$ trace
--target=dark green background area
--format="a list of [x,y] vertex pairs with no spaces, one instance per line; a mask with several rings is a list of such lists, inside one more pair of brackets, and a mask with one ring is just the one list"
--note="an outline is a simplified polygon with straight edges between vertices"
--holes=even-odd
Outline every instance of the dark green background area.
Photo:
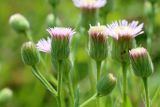
[[[14,94],[12,99],[3,106],[0,105],[0,107],[56,107],[56,100],[52,97],[48,91],[46,91],[39,81],[34,78],[31,72],[31,68],[23,64],[21,60],[20,52],[20,48],[23,43],[27,41],[27,40],[23,34],[20,35],[13,31],[9,24],[8,20],[11,15],[16,13],[20,13],[26,17],[29,21],[31,25],[31,28],[34,40],[36,42],[43,37],[47,37],[48,35],[46,31],[46,18],[49,13],[52,13],[52,9],[47,0],[0,0],[0,89],[7,87],[11,88]],[[109,14],[105,16],[107,23],[102,23],[105,24],[110,23],[115,20],[125,19],[130,20],[139,20],[145,26],[147,22],[144,13],[145,8],[144,7],[144,0],[114,0],[113,10],[109,12]],[[154,107],[159,107],[160,103],[159,101],[160,95],[160,61],[160,47],[159,49],[160,41],[160,1],[158,0],[158,2],[156,5],[155,30],[155,34],[153,38],[153,42],[151,56],[153,60],[155,67],[155,73],[150,77],[149,86],[150,86],[151,98],[155,98],[153,104],[154,102]],[[74,6],[72,0],[61,0],[61,2],[57,9],[57,13],[60,20],[63,26],[69,26],[73,28],[77,27],[78,20],[80,17],[80,10]],[[131,98],[131,103],[134,105],[129,107],[140,107],[141,103],[143,103],[143,87],[141,82],[139,78],[135,77],[130,70],[130,78],[128,78],[129,88],[130,93],[128,94]],[[110,71],[114,73],[120,79],[120,66],[114,62],[110,62],[112,63],[107,63]],[[146,46],[146,35],[144,34],[136,38],[138,45]],[[84,79],[80,84],[83,90],[84,90],[88,82],[84,82],[89,79]],[[114,92],[113,96],[116,96],[120,89],[120,85],[119,83]],[[89,97],[87,93],[81,97],[81,101]],[[116,100],[121,102],[120,94]],[[157,92],[157,97],[152,97],[155,96],[155,92]],[[83,58],[81,55],[78,57]],[[86,91],[90,91],[87,88]],[[51,65],[49,62],[46,63]],[[44,75],[46,73],[43,71]],[[89,106],[93,107],[93,105]],[[81,69],[81,67],[78,68]],[[109,97],[106,98],[109,99]]]

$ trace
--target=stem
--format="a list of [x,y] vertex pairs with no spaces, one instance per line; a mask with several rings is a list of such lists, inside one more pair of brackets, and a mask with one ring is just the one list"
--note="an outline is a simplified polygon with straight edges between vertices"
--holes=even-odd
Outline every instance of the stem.
[[101,72],[100,73],[101,65],[101,61],[96,61],[97,69],[97,83],[100,78]]
[[24,33],[24,34],[27,38],[28,40],[33,41],[33,39],[31,35],[31,31],[30,30],[26,30]]
[[62,84],[63,82],[62,81],[63,73],[61,69],[62,65],[61,67],[62,63],[62,61],[59,61],[58,64],[58,90],[57,88],[58,92],[58,103],[59,107],[62,107]]
[[143,80],[145,91],[145,97],[146,103],[146,107],[150,107],[149,92],[148,89],[148,80],[145,76],[143,79]]
[[71,95],[70,94],[71,97],[71,101],[73,105],[74,103],[74,94],[72,82],[71,77],[69,72],[68,76],[69,84],[68,82],[69,86],[70,93]]
[[43,85],[55,96],[57,96],[57,92],[56,91],[52,86],[43,76],[39,71],[35,65],[33,66],[32,67],[33,71],[32,72],[36,78],[40,80]]
[[86,106],[89,102],[90,102],[96,99],[97,95],[97,93],[95,94],[83,103],[79,106],[82,107]]
[[123,80],[123,107],[126,107],[127,95],[127,68],[126,64],[122,62],[122,66]]
[[[101,71],[101,61],[96,61],[97,69],[97,82],[98,84],[98,80],[100,79],[101,74],[100,69]],[[101,98],[97,97],[97,107],[100,107],[100,99]]]

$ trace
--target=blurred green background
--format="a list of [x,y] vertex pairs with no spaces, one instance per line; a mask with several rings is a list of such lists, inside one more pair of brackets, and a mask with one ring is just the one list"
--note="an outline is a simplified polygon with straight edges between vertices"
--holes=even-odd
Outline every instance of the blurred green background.
[[[19,13],[23,15],[28,19],[31,24],[31,28],[34,40],[36,42],[43,37],[47,37],[46,28],[47,27],[46,22],[46,18],[49,13],[52,13],[52,9],[47,0],[0,0],[0,89],[7,87],[13,90],[13,98],[5,104],[0,107],[56,107],[54,106],[56,103],[55,98],[52,97],[48,91],[46,91],[39,81],[34,78],[31,72],[31,68],[23,64],[21,60],[20,49],[21,45],[27,40],[23,34],[19,35],[10,27],[8,22],[9,18],[12,14]],[[146,25],[147,21],[147,17],[143,14],[145,9],[143,0],[114,0],[113,8],[106,17],[107,24],[115,20],[123,19],[134,20],[138,20]],[[160,1],[158,0],[156,6],[155,29],[155,34],[153,38],[153,42],[151,55],[155,66],[155,73],[150,77],[149,82],[151,97],[154,101],[153,107],[159,107],[160,103],[159,101],[160,95],[160,47],[159,49],[160,41],[160,30],[159,32],[160,26]],[[63,26],[67,26],[76,27],[79,17],[80,10],[76,8],[71,0],[62,0],[58,8],[57,12]],[[139,78],[135,77],[131,71],[128,79],[129,87],[129,95],[131,99],[131,104],[134,105],[130,107],[143,107],[143,102],[144,98],[143,91],[143,87],[142,83]],[[115,62],[111,61],[111,63],[107,63],[108,65],[108,72],[113,72],[119,79],[121,74],[120,72],[120,65]],[[144,34],[136,38],[139,45],[146,46],[146,35]],[[122,83],[119,83],[113,93],[113,96],[117,96],[117,102],[119,101],[121,96],[116,94],[119,93],[120,85]],[[85,89],[84,83],[89,80],[84,78],[81,82],[84,91]],[[87,98],[88,98],[88,94],[82,96],[82,101]],[[115,104],[115,107],[120,107]],[[90,91],[87,88],[86,91]],[[92,105],[89,107],[93,107]]]

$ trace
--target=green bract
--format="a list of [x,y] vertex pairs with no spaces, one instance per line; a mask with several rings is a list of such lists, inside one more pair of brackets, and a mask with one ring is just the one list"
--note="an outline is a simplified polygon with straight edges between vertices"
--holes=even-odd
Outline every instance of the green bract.
[[112,92],[112,91],[116,85],[116,78],[111,74],[109,74],[104,76],[98,81],[97,86],[98,97],[99,96],[105,96]]
[[58,38],[52,38],[51,47],[51,52],[52,58],[54,58],[56,60],[61,60],[65,59],[69,57],[70,48],[69,47],[69,42],[70,44],[69,39],[66,35],[66,37]]
[[21,49],[21,51],[22,61],[26,64],[32,66],[38,63],[39,61],[39,54],[35,45],[33,42],[28,42],[24,43]]
[[25,17],[20,14],[15,14],[11,16],[9,20],[9,22],[11,26],[15,31],[19,33],[23,33],[27,31],[30,27],[30,25],[28,21]]
[[113,38],[112,41],[111,50],[111,54],[112,58],[116,60],[117,61],[121,62],[125,62],[128,63],[129,62],[129,58],[128,55],[129,55],[128,51],[132,48],[134,48],[136,44],[134,39],[129,40],[125,40],[121,39],[117,40]]

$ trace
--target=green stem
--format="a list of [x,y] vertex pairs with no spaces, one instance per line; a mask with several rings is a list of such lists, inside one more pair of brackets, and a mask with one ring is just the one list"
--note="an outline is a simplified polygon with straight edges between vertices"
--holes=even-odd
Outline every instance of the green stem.
[[126,107],[127,95],[127,67],[125,63],[122,63],[122,67],[123,79],[123,107]]
[[26,30],[24,33],[24,34],[27,38],[28,40],[33,41],[33,39],[31,35],[31,31],[30,30]]
[[60,69],[62,69],[61,66],[62,68],[61,64],[62,66],[62,61],[59,61],[58,64],[58,90],[57,88],[58,92],[58,97],[57,95],[58,99],[58,103],[59,107],[62,107],[62,85],[63,81],[62,83],[63,71]]
[[143,82],[145,90],[145,97],[146,103],[146,107],[150,107],[149,92],[148,89],[148,79],[147,78],[143,78]]
[[91,92],[94,93],[96,92],[96,86],[95,82],[96,82],[94,75],[94,65],[92,64],[94,64],[92,60],[90,58],[89,63],[89,67],[90,65],[89,69],[90,67],[89,72],[89,76],[91,87]]
[[89,102],[90,102],[96,99],[97,95],[97,93],[95,94],[83,103],[79,106],[82,107],[86,106]]
[[74,94],[72,82],[71,77],[69,72],[68,77],[69,83],[68,83],[71,96],[70,94],[71,97],[71,101],[73,105],[74,103]]
[[[100,79],[101,74],[100,70],[101,72],[101,61],[96,61],[97,69],[97,84],[99,79]],[[100,107],[100,99],[101,98],[97,97],[97,107]]]
[[101,65],[101,61],[96,61],[97,69],[97,83],[100,78],[101,72],[100,73]]
[[43,76],[39,71],[35,65],[33,67],[32,65],[32,70],[33,68],[32,72],[37,79],[39,79],[42,84],[55,96],[57,96],[57,92],[56,91],[52,86]]

